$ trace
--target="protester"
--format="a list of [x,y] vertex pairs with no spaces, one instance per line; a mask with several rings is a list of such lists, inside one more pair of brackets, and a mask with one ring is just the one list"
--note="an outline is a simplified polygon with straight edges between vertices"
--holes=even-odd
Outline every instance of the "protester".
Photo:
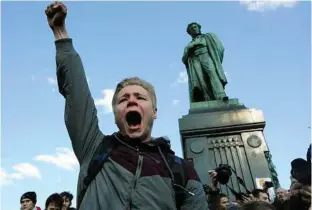
[[31,191],[29,192],[27,192],[22,195],[20,199],[21,209],[22,210],[41,210],[41,208],[35,206],[37,202],[37,196],[35,192]]
[[275,207],[267,202],[263,201],[253,201],[246,203],[240,206],[239,210],[275,210]]
[[273,204],[277,210],[282,210],[284,209],[287,202],[286,202],[289,198],[289,196],[287,190],[286,190],[282,188],[277,188],[275,192],[276,196],[274,200]]
[[220,196],[220,205],[224,207],[227,207],[229,204],[229,200],[228,196],[222,193],[218,196]]
[[269,194],[263,190],[261,189],[255,189],[252,191],[252,195],[254,198],[254,200],[259,201],[263,201],[268,203],[270,202],[269,198]]
[[[96,108],[88,86],[83,66],[80,57],[73,47],[72,41],[69,37],[65,25],[65,19],[67,12],[65,5],[56,1],[47,7],[46,12],[48,23],[53,32],[55,38],[58,87],[60,92],[66,100],[65,115],[65,122],[73,147],[76,156],[80,164],[77,198],[77,209],[133,209],[154,209],[183,209],[204,210],[208,208],[203,188],[198,176],[193,166],[179,158],[174,156],[174,152],[170,148],[169,142],[165,137],[155,138],[151,137],[153,123],[157,116],[157,106],[155,92],[153,86],[147,82],[136,77],[125,79],[117,85],[112,104],[115,121],[119,131],[111,135],[103,135],[99,128]],[[179,164],[183,169],[187,180],[184,187],[180,185],[173,172],[173,166]],[[89,165],[94,170],[94,165],[89,163],[102,163],[99,173],[92,177],[88,172]],[[95,156],[99,150],[105,151],[108,149],[113,152]],[[178,192],[183,191],[183,196],[179,197],[173,196]],[[98,68],[104,71],[103,67]],[[103,163],[102,159],[107,161]]]
[[63,191],[65,192],[63,192],[59,195],[62,197],[63,201],[63,203],[62,210],[74,210],[76,209],[71,207],[73,198],[73,195],[69,192]]
[[275,192],[276,196],[276,199],[274,200],[278,201],[283,202],[287,199],[288,195],[288,194],[287,190],[286,190],[282,188],[277,188]]
[[60,210],[62,209],[63,201],[62,197],[57,193],[55,193],[51,195],[47,198],[45,205],[45,210]]

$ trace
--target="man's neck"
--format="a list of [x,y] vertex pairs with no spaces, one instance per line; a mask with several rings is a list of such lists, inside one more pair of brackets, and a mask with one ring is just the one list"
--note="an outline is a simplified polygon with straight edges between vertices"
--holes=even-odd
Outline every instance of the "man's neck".
[[145,136],[141,138],[132,138],[127,135],[124,134],[120,132],[117,133],[117,134],[120,138],[121,139],[125,141],[129,141],[133,142],[142,143],[148,144],[151,140],[152,138],[150,134],[145,137]]

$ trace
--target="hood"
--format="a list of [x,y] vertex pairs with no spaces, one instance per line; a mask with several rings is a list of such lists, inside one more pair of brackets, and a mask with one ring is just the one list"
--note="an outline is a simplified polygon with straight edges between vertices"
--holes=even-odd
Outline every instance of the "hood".
[[164,149],[166,149],[170,151],[170,152],[174,154],[174,153],[171,149],[171,144],[169,138],[166,136],[162,136],[160,137],[152,137],[151,142],[150,140],[149,145],[156,146],[158,146]]
[[[171,149],[171,144],[169,138],[166,136],[163,136],[159,137],[151,137],[151,140],[147,143],[143,143],[143,144],[151,146],[158,146],[162,149],[169,151],[171,153],[175,154]],[[118,132],[117,132],[113,134],[118,139],[124,142],[129,145],[134,146],[139,145],[137,144],[142,144],[142,143],[134,141],[128,141],[128,137],[124,136]]]

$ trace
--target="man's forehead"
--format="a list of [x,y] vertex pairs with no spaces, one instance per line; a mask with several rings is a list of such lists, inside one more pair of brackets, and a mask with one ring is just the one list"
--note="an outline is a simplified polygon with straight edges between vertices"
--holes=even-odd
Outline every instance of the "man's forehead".
[[129,85],[127,86],[123,88],[122,88],[118,94],[119,98],[120,97],[124,95],[139,94],[144,95],[148,95],[148,91],[144,88],[138,85]]

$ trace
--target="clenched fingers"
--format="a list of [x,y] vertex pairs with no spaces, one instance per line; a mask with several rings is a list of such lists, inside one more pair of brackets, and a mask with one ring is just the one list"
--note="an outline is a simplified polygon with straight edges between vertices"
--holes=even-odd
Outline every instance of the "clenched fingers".
[[62,12],[66,14],[67,13],[67,9],[65,5],[62,3],[57,1],[53,3],[48,6],[47,7],[45,11],[45,12],[48,17],[52,17],[55,13],[60,12]]

